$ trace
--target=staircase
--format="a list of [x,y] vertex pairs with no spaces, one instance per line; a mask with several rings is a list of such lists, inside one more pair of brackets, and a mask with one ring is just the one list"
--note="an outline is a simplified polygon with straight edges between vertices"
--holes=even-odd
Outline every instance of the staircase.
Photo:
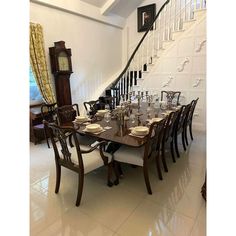
[[[139,90],[143,83],[148,77],[150,73],[157,63],[162,54],[170,48],[174,41],[181,37],[181,35],[193,25],[197,18],[201,18],[202,13],[206,8],[206,4],[205,0],[167,0],[160,9],[154,19],[154,20],[150,26],[136,46],[130,48],[131,53],[128,61],[125,67],[118,77],[106,89],[104,95],[113,97],[118,105],[121,97],[122,96],[128,98],[128,94],[133,91]],[[183,65],[188,62],[183,62]]]

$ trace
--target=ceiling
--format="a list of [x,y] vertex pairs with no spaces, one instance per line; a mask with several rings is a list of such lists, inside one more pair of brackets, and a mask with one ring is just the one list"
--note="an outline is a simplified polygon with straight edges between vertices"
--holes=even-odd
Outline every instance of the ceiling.
[[106,5],[108,10],[106,12],[107,16],[109,14],[115,14],[120,16],[126,18],[145,0],[81,0],[79,1],[85,2],[101,9]]

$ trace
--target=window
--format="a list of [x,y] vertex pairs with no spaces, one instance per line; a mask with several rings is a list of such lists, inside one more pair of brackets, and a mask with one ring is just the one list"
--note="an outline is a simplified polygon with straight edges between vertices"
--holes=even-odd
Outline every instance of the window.
[[41,94],[39,90],[33,74],[31,66],[30,65],[29,72],[29,78],[30,82],[29,80],[30,90],[30,104],[32,105],[42,103],[43,101]]

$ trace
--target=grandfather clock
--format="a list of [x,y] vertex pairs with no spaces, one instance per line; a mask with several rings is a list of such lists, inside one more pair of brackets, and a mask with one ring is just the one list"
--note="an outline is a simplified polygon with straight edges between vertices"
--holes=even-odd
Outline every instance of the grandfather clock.
[[54,42],[54,47],[50,47],[49,49],[51,66],[52,73],[54,74],[56,93],[57,101],[58,106],[68,105],[72,104],[71,96],[70,83],[69,79],[72,72],[71,53],[71,49],[66,49],[64,41],[57,41],[59,42]]

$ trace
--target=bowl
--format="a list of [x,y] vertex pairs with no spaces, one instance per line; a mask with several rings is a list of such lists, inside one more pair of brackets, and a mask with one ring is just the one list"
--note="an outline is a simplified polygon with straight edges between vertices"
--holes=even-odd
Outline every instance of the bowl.
[[96,132],[100,131],[102,127],[98,124],[90,124],[86,126],[86,130],[89,132]]
[[103,110],[97,110],[97,114],[100,116],[102,116],[109,111],[105,109]]
[[76,116],[76,121],[81,122],[88,120],[87,119],[87,117],[83,116]]
[[164,118],[158,117],[154,117],[156,118],[153,118],[152,117],[151,122],[158,122],[162,120]]
[[144,126],[137,126],[133,129],[136,134],[141,135],[146,135],[147,134],[149,130],[148,127]]

